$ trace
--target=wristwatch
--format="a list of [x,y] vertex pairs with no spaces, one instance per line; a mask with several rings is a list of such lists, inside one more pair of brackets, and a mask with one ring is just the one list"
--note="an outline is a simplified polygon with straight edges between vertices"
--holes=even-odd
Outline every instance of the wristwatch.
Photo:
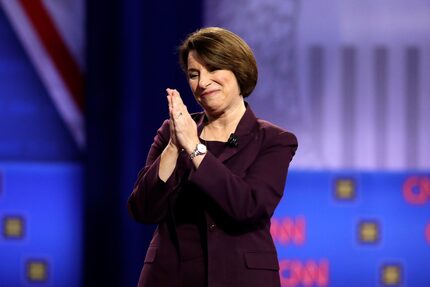
[[195,149],[194,150],[190,155],[191,156],[189,156],[191,160],[195,157],[199,155],[203,155],[207,153],[207,148],[204,144],[198,143],[200,144],[197,144]]

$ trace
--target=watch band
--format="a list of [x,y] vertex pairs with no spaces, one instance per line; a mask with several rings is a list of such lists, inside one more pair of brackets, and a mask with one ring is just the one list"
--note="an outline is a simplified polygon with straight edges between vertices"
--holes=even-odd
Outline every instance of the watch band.
[[191,160],[197,156],[199,155],[203,155],[206,154],[207,150],[206,146],[200,143],[198,144],[197,144],[195,149],[193,151],[189,156]]
[[198,151],[196,148],[189,156],[189,157],[191,160],[198,155]]

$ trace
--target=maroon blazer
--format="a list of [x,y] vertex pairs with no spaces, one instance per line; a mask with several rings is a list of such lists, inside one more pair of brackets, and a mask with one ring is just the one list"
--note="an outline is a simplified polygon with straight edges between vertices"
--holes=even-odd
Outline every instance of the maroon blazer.
[[[283,194],[288,168],[298,146],[296,136],[266,121],[256,118],[248,105],[247,110],[238,125],[235,134],[238,138],[238,147],[228,147],[217,157],[208,152],[198,168],[194,168],[187,154],[182,152],[179,157],[173,175],[164,183],[158,176],[160,155],[169,140],[169,123],[167,119],[158,131],[148,155],[146,166],[141,170],[128,203],[130,212],[135,219],[144,223],[157,223],[158,225],[148,249],[139,282],[140,287],[167,286],[177,286],[180,264],[174,217],[172,211],[175,207],[177,195],[185,189],[194,189],[203,197],[191,196],[189,208],[202,208],[205,218],[207,245],[207,278],[209,287],[262,287],[280,287],[279,268],[276,250],[270,232],[270,219]],[[204,113],[192,114],[197,123],[199,134],[203,128],[205,118]]]

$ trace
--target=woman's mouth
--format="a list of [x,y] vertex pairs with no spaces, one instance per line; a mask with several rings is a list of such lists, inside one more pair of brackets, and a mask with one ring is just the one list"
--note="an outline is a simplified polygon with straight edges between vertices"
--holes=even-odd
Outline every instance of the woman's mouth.
[[201,93],[201,97],[202,95],[203,97],[212,95],[218,91],[219,90],[212,90],[208,91],[203,91],[205,92]]

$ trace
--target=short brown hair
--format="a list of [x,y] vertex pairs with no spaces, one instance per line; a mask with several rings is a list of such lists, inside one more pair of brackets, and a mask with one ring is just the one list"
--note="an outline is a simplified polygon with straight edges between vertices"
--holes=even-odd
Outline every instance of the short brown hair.
[[187,73],[188,63],[188,55],[191,50],[195,50],[198,55],[204,62],[209,69],[224,69],[232,71],[237,79],[240,90],[243,97],[249,96],[254,89],[256,85],[258,77],[258,72],[255,58],[251,49],[246,42],[233,32],[219,27],[208,27],[196,31],[188,36],[179,48],[179,61],[181,66],[185,73]]

